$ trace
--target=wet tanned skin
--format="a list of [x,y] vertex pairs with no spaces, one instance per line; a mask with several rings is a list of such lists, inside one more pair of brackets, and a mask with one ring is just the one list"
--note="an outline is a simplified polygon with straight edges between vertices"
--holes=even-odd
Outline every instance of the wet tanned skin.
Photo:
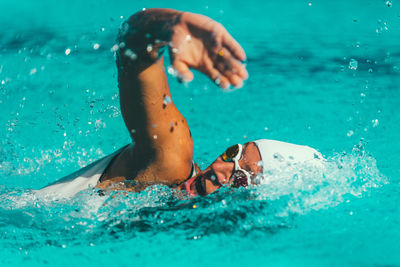
[[178,78],[188,81],[193,80],[192,68],[200,71],[214,80],[218,79],[220,87],[226,87],[230,85],[241,86],[248,75],[246,70],[241,61],[246,59],[244,51],[240,46],[229,34],[222,25],[205,16],[168,9],[151,9],[133,14],[122,27],[118,41],[120,49],[117,54],[117,63],[121,110],[127,128],[135,145],[126,148],[112,163],[106,171],[98,185],[102,189],[130,190],[139,191],[152,184],[159,184],[172,185],[182,183],[189,175],[192,167],[193,147],[192,137],[187,122],[171,100],[171,96],[165,71],[162,50],[168,49],[174,67],[178,74]]
[[[185,184],[181,186],[181,190],[185,190],[192,195],[206,195],[212,193],[223,186],[229,185],[233,182],[231,178],[234,170],[234,162],[224,162],[219,156],[209,167],[191,179],[188,180]],[[261,159],[259,151],[257,147],[252,141],[243,145],[243,153],[241,159],[238,161],[241,168],[249,172],[253,179],[258,174],[263,172],[262,167],[258,163]]]

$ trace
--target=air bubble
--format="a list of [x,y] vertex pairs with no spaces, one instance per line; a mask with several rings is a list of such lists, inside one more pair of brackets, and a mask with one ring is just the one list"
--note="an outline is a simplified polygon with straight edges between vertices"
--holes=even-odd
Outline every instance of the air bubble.
[[95,50],[98,50],[100,46],[98,43],[95,43],[93,46],[94,51]]
[[65,51],[65,55],[69,55],[71,53],[71,49],[69,48],[68,47]]

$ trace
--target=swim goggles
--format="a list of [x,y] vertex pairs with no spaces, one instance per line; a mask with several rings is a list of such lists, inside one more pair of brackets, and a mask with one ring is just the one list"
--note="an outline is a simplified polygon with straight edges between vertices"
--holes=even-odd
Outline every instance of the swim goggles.
[[224,162],[233,162],[234,164],[234,169],[232,174],[229,180],[232,180],[232,186],[237,188],[243,186],[243,187],[247,187],[251,182],[251,176],[249,172],[241,168],[238,161],[241,159],[243,151],[243,146],[240,144],[236,144],[226,149],[226,151],[222,153],[221,157]]

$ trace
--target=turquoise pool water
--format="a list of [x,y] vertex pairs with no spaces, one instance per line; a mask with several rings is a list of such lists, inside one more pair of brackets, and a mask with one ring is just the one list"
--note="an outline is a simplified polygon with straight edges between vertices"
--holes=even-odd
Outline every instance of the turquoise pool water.
[[[399,89],[400,79],[400,4],[395,1],[250,1],[198,1],[119,1],[118,5],[107,1],[27,1],[22,2],[0,1],[2,34],[0,41],[0,265],[101,266],[219,265],[226,266],[396,266],[400,264],[399,202],[400,198]],[[111,50],[119,24],[131,14],[144,7],[169,7],[205,14],[223,23],[247,51],[250,78],[243,89],[228,93],[222,91],[197,73],[194,82],[184,87],[169,76],[174,101],[187,119],[194,138],[195,160],[204,168],[228,145],[266,137],[316,147],[327,159],[324,174],[300,169],[296,175],[277,175],[266,185],[248,189],[226,190],[204,198],[178,200],[167,187],[158,186],[139,193],[103,197],[93,196],[89,190],[69,201],[53,201],[35,198],[30,189],[39,188],[115,150],[129,142],[119,109],[114,58]]]

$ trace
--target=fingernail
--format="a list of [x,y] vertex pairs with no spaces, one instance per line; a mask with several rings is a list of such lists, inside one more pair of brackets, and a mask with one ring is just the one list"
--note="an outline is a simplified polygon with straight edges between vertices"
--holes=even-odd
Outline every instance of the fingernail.
[[242,80],[241,82],[240,82],[233,88],[238,89],[239,89],[243,87],[244,84]]

